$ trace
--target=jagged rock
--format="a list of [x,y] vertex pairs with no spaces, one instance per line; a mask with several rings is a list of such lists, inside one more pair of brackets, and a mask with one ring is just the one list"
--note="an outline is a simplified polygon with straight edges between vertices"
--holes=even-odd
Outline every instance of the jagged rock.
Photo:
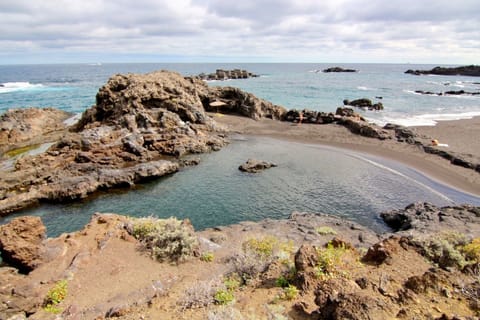
[[438,66],[430,70],[414,70],[410,69],[405,72],[406,74],[421,75],[429,74],[440,75],[452,75],[475,76],[480,76],[480,66],[472,65],[467,66],[455,67],[447,68],[449,67],[440,67]]
[[259,172],[272,167],[278,166],[274,163],[253,159],[248,159],[245,163],[239,166],[239,170],[244,172],[255,173]]
[[345,68],[337,67],[329,67],[331,68],[324,69],[322,72],[328,73],[333,72],[357,72],[357,70]]
[[385,130],[378,126],[367,122],[357,118],[348,117],[344,117],[338,122],[346,127],[353,133],[372,138],[376,138],[381,140],[390,139],[392,138],[392,134],[387,130]]
[[[454,206],[438,207],[429,203],[416,202],[400,210],[394,210],[383,212],[380,215],[387,225],[392,228],[395,232],[405,231],[411,234],[413,230],[419,234],[430,232],[438,232],[450,230],[454,230],[457,232],[467,234],[475,234],[480,231],[480,207],[469,205]],[[464,227],[468,222],[469,228]]]
[[31,217],[27,216],[13,219],[10,223],[0,226],[0,250],[2,254],[2,259],[8,264],[19,269],[20,272],[27,273],[36,268],[41,261],[42,243],[46,236],[46,229],[39,217]]
[[348,99],[343,100],[343,104],[345,105],[352,106],[360,108],[362,108],[370,110],[376,110],[376,111],[385,109],[384,108],[382,102],[374,103],[369,99],[365,98],[361,98],[363,99],[357,99],[352,101],[346,100]]
[[[205,110],[215,112],[237,114],[257,120],[261,118],[266,118],[280,120],[286,111],[283,107],[275,105],[270,102],[258,98],[251,94],[234,87],[213,87],[209,89],[207,96],[202,99]],[[217,104],[214,106],[210,103],[215,101],[224,103],[221,105]]]
[[319,112],[305,109],[301,111],[295,110],[290,110],[284,114],[282,120],[290,122],[300,122],[300,118],[302,118],[302,123],[325,124],[334,123],[337,119],[333,113]]
[[370,247],[365,255],[362,259],[363,262],[369,263],[377,265],[380,265],[384,263],[390,264],[391,262],[392,256],[396,253],[397,247],[395,244],[398,242],[399,238],[389,238],[374,245]]

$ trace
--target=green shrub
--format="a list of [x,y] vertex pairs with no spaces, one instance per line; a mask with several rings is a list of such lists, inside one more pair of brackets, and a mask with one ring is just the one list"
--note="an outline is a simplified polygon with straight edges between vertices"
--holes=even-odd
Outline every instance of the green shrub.
[[474,262],[475,263],[480,263],[480,238],[475,238],[469,243],[465,245],[461,248],[461,250],[465,255],[467,259]]
[[299,290],[293,285],[289,284],[288,286],[283,289],[283,299],[287,300],[291,300],[295,299],[298,295],[299,294]]
[[329,235],[336,235],[337,233],[333,228],[326,226],[322,226],[315,229],[317,233],[324,236]]
[[287,278],[283,276],[279,276],[281,277],[277,278],[275,282],[276,286],[284,288],[289,286],[290,283],[289,282]]
[[234,274],[224,279],[223,283],[227,290],[229,291],[233,291],[239,288],[241,284],[241,278],[236,274]]
[[145,250],[146,250],[156,259],[160,261],[168,260],[172,260],[176,261],[185,259],[185,258],[194,254],[198,248],[198,241],[194,234],[193,230],[190,225],[174,218],[164,219],[158,219],[151,217],[134,219],[133,218],[132,225],[129,230],[132,235],[139,240]]
[[214,259],[214,254],[211,252],[206,252],[201,255],[200,260],[206,262],[212,262]]
[[61,309],[56,306],[61,303],[67,296],[67,280],[61,280],[56,283],[54,287],[49,290],[44,300],[43,307],[45,311],[56,314],[61,312]]
[[338,268],[342,263],[341,259],[347,250],[343,247],[335,247],[331,244],[328,244],[326,248],[321,248],[317,249],[318,262],[316,268],[318,278],[326,278],[334,276],[338,274]]
[[461,270],[468,264],[461,250],[468,242],[467,238],[461,234],[451,232],[449,233],[443,233],[435,236],[423,241],[420,243],[423,249],[423,253],[425,257],[433,262],[438,264],[438,266],[445,269],[446,268],[454,267]]
[[234,301],[234,296],[233,292],[228,290],[221,289],[217,291],[214,296],[214,299],[217,304],[224,305],[228,304]]

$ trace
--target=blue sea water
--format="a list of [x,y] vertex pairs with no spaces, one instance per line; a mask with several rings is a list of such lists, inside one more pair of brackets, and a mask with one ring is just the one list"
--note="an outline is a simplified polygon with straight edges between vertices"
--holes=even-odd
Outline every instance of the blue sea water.
[[[201,164],[131,190],[118,190],[99,194],[85,201],[67,204],[48,204],[10,216],[0,221],[5,222],[18,215],[31,214],[41,216],[51,236],[78,229],[88,221],[93,212],[115,212],[129,215],[190,218],[196,229],[265,218],[286,218],[293,210],[302,211],[331,213],[357,221],[378,231],[385,230],[385,226],[378,218],[379,212],[388,209],[401,208],[415,201],[427,201],[440,205],[459,203],[480,204],[480,198],[459,192],[436,182],[411,169],[396,163],[345,150],[252,137],[237,137],[230,145],[218,152],[202,155]],[[0,66],[0,114],[7,109],[34,106],[59,108],[74,113],[79,113],[95,103],[95,94],[112,74],[129,72],[142,73],[162,69],[173,70],[185,75],[213,72],[217,68],[229,69],[243,68],[262,76],[257,78],[210,83],[210,85],[226,85],[239,87],[287,108],[310,109],[332,112],[346,99],[381,97],[386,110],[379,112],[363,112],[366,117],[379,123],[396,121],[405,124],[434,124],[435,119],[458,119],[480,114],[480,97],[451,97],[423,96],[412,93],[416,90],[439,92],[449,90],[479,91],[480,86],[475,78],[464,77],[414,76],[402,73],[407,69],[429,69],[434,66],[364,64],[343,66],[359,70],[358,73],[327,73],[315,72],[332,65],[312,64],[104,64],[80,65],[48,65]],[[238,172],[237,166],[249,158],[259,158],[276,162],[280,165],[255,176]]]

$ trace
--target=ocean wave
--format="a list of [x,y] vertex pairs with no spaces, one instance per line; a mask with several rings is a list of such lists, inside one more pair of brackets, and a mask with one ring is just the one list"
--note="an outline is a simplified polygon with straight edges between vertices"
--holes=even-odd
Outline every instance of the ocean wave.
[[370,91],[375,89],[369,87],[363,86],[357,86],[357,89],[359,90],[366,91]]
[[44,87],[44,85],[40,84],[33,84],[29,82],[8,82],[0,84],[0,93],[5,93],[17,91],[33,90],[38,89]]
[[440,121],[446,121],[461,120],[470,119],[474,117],[480,116],[480,111],[468,111],[470,112],[452,113],[424,114],[407,116],[390,117],[386,116],[379,119],[367,119],[370,121],[382,126],[388,123],[391,123],[401,125],[408,127],[415,126],[434,126]]

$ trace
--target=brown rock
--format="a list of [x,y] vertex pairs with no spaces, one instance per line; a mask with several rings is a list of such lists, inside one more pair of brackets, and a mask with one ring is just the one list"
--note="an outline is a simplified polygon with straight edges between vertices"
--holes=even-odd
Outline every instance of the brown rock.
[[2,253],[2,258],[6,263],[19,269],[20,272],[27,273],[36,268],[41,261],[42,242],[45,238],[46,234],[46,229],[39,217],[26,216],[13,219],[10,223],[0,226],[0,249]]

